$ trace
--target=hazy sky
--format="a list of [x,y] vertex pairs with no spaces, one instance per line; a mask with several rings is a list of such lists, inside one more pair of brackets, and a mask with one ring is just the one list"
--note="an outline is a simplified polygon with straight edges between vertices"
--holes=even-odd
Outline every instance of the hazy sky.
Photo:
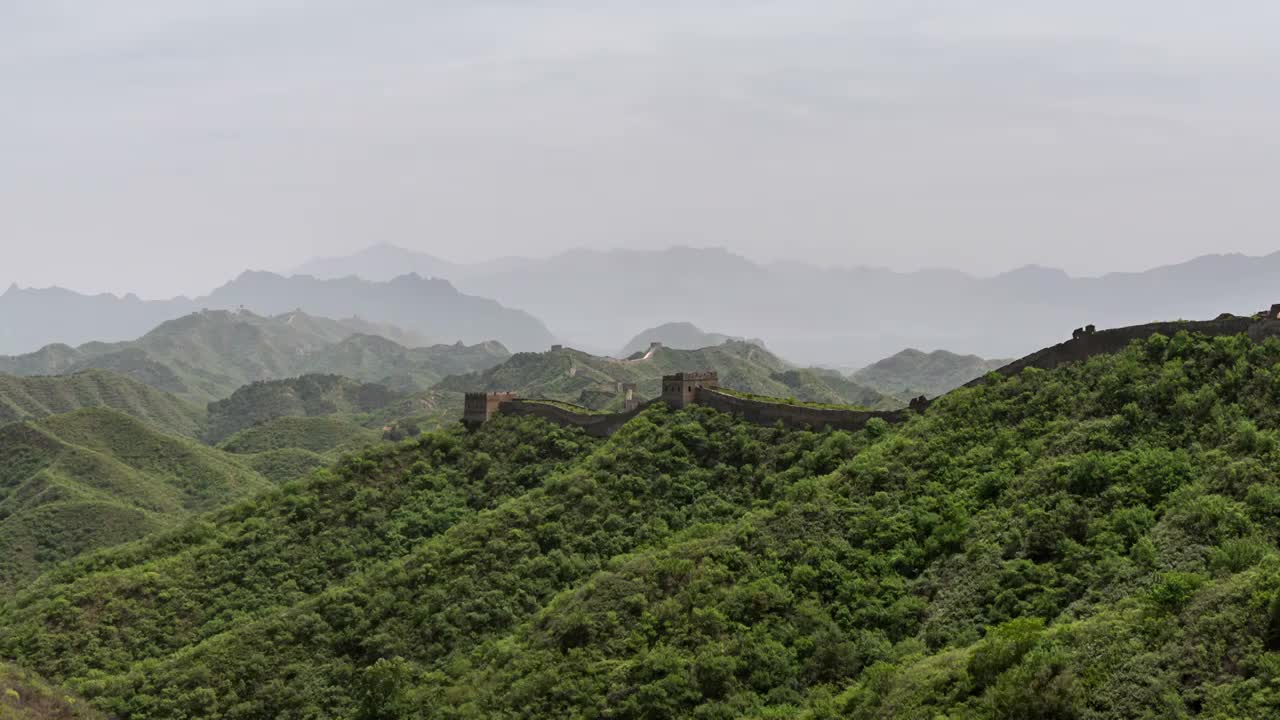
[[1033,262],[1083,274],[1148,267],[1210,252],[1272,253],[1280,209],[1280,4],[1272,0],[645,0],[314,0],[0,0],[0,282],[162,295],[203,292],[247,267],[288,268],[309,257],[389,242],[464,261],[511,254],[547,254],[570,247],[719,245],[760,260],[788,258],[911,269],[944,265],[986,274]]

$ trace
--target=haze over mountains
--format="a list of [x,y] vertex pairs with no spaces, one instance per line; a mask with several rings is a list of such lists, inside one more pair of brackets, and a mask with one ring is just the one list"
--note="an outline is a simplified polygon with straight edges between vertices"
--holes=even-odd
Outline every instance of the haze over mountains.
[[1262,257],[1214,255],[1138,273],[1115,273],[1093,278],[1073,278],[1059,270],[1030,266],[987,278],[950,270],[902,272],[866,267],[823,268],[803,262],[759,264],[722,249],[675,247],[660,251],[576,250],[545,258],[505,258],[476,264],[461,264],[381,244],[347,257],[312,260],[298,267],[296,276],[248,271],[204,297],[153,301],[107,295],[88,296],[61,289],[10,289],[0,296],[0,353],[29,352],[48,344],[123,340],[136,337],[161,322],[204,308],[246,308],[260,314],[279,314],[299,308],[310,314],[400,326],[412,337],[391,338],[402,344],[499,341],[514,351],[541,350],[558,340],[600,354],[614,352],[642,329],[680,321],[736,337],[763,338],[775,352],[797,363],[857,368],[908,347],[938,348],[986,357],[1018,356],[1061,340],[1081,325],[1118,326],[1174,317],[1207,318],[1222,312],[1250,312],[1271,304],[1280,281],[1280,252]]
[[62,289],[22,289],[12,285],[0,298],[0,355],[29,352],[53,343],[76,345],[91,341],[120,341],[140,336],[162,322],[203,309],[248,309],[260,315],[275,315],[301,309],[312,315],[351,319],[345,322],[354,327],[371,321],[360,331],[384,333],[385,323],[404,327],[405,335],[389,338],[405,344],[424,344],[428,341],[469,344],[498,339],[515,349],[543,349],[554,340],[542,322],[524,312],[504,307],[491,300],[459,293],[447,280],[405,274],[385,283],[351,279],[322,280],[309,277],[286,277],[264,272],[246,272],[204,297],[148,301],[129,295],[122,298],[110,295],[87,296]]
[[759,264],[722,249],[676,247],[661,251],[576,250],[545,258],[509,258],[466,266],[390,246],[378,246],[350,256],[312,261],[298,268],[299,272],[383,279],[411,270],[428,274],[444,274],[461,289],[533,313],[566,341],[590,348],[613,348],[640,329],[679,319],[707,328],[764,338],[773,350],[794,361],[849,366],[866,364],[908,347],[940,348],[990,357],[1017,356],[1068,337],[1072,329],[1092,322],[1102,327],[1132,324],[1170,317],[1205,318],[1227,311],[1249,313],[1278,299],[1275,288],[1280,287],[1280,252],[1262,257],[1212,255],[1138,273],[1114,273],[1094,278],[1074,278],[1059,270],[1030,266],[987,278],[950,270],[902,272],[866,267],[821,268],[804,262]]
[[225,397],[248,383],[315,373],[335,373],[408,391],[425,389],[447,375],[488,368],[509,356],[507,349],[498,343],[457,344],[407,348],[383,336],[366,334],[361,330],[374,329],[396,338],[406,334],[395,328],[371,327],[368,323],[332,320],[297,311],[266,318],[247,311],[207,310],[166,321],[137,339],[116,343],[90,342],[75,348],[58,343],[26,355],[0,356],[0,373],[23,376],[69,374],[91,369],[114,371],[155,388],[201,404]]
[[634,337],[616,353],[616,357],[625,358],[639,352],[646,352],[654,342],[670,348],[693,350],[720,345],[731,340],[745,341],[760,347],[765,347],[764,341],[757,339],[748,340],[744,338],[731,336],[713,332],[707,332],[688,322],[671,322],[647,329]]

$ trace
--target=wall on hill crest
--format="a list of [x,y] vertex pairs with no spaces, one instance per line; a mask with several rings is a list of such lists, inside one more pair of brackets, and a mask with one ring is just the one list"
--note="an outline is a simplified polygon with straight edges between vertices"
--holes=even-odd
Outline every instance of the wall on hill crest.
[[[1163,322],[1079,334],[1075,338],[1024,357],[995,371],[1005,376],[1012,376],[1029,367],[1048,370],[1097,355],[1118,353],[1133,341],[1147,338],[1156,333],[1171,336],[1182,330],[1213,336],[1246,334],[1256,341],[1280,336],[1280,320],[1225,316],[1215,320]],[[691,401],[757,424],[772,425],[780,422],[790,429],[825,428],[852,431],[862,430],[870,420],[877,418],[890,423],[903,422],[911,413],[926,410],[929,403],[913,403],[910,409],[883,411],[825,408],[746,398],[709,387],[696,387]],[[582,427],[590,436],[608,437],[644,409],[661,399],[650,401],[626,412],[610,414],[576,412],[561,405],[515,399],[500,402],[500,411],[507,414],[539,417],[564,426]],[[985,377],[972,380],[966,387],[976,386],[985,382]]]
[[[1095,355],[1118,353],[1135,340],[1144,340],[1157,333],[1171,337],[1181,330],[1212,336],[1226,336],[1246,334],[1255,341],[1261,341],[1269,337],[1280,336],[1280,321],[1267,319],[1257,320],[1248,317],[1230,316],[1213,320],[1161,322],[1104,330],[1084,335],[1044,349],[1013,362],[995,371],[1004,376],[1016,375],[1026,368],[1051,370],[1066,364],[1085,360]],[[985,383],[985,376],[966,383],[967,388]]]
[[751,399],[708,388],[700,388],[697,392],[696,403],[740,417],[750,422],[765,425],[772,425],[778,422],[791,429],[811,428],[817,430],[827,427],[840,430],[856,431],[863,429],[871,419],[878,418],[894,423],[904,420],[908,414],[907,410],[882,411],[824,408]]
[[563,426],[582,428],[589,435],[595,437],[607,437],[611,435],[655,401],[651,401],[626,412],[606,414],[585,412],[578,413],[560,405],[530,400],[504,400],[500,405],[500,413],[516,416],[535,416]]

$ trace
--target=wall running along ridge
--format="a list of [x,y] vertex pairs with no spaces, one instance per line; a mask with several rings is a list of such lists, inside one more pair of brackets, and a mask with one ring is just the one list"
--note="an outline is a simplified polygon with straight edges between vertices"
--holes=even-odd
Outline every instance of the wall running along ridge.
[[714,389],[700,387],[695,394],[695,403],[737,416],[755,424],[772,425],[780,422],[786,427],[792,429],[821,429],[825,427],[841,430],[855,431],[863,429],[872,418],[879,418],[891,423],[903,422],[913,412],[906,409],[890,411],[865,411],[849,409],[822,408],[746,398]]
[[499,413],[515,416],[531,416],[538,417],[563,426],[582,428],[589,435],[595,437],[608,437],[648,407],[661,400],[654,400],[644,403],[632,410],[620,413],[605,414],[588,412],[584,407],[582,412],[575,412],[563,406],[531,400],[522,400],[516,399],[502,402],[499,407]]
[[[1280,334],[1280,322],[1272,319],[1255,320],[1251,318],[1233,316],[1207,321],[1181,321],[1153,323],[1099,331],[1081,336],[1042,350],[1015,361],[995,371],[999,375],[1007,377],[1015,375],[1027,368],[1050,370],[1069,363],[1082,361],[1097,355],[1118,353],[1135,340],[1144,340],[1157,333],[1171,337],[1181,331],[1213,336],[1228,336],[1247,334],[1255,343]],[[969,382],[963,387],[973,387],[984,384],[988,378],[984,376]]]
[[[1017,360],[995,371],[999,376],[1012,377],[1027,368],[1049,370],[1098,355],[1118,353],[1135,340],[1143,340],[1157,333],[1169,336],[1185,331],[1213,337],[1246,334],[1257,343],[1270,337],[1280,337],[1280,321],[1270,314],[1259,321],[1249,317],[1225,316],[1215,320],[1162,322],[1098,331],[1085,334]],[[903,422],[912,415],[927,410],[930,401],[915,401],[910,408],[891,411],[871,411],[814,407],[746,398],[707,387],[698,387],[693,392],[693,402],[763,425],[781,424],[789,429],[833,429],[855,431],[863,429],[871,419],[878,418],[892,424]],[[650,400],[629,411],[610,414],[576,412],[560,405],[511,398],[498,400],[496,410],[505,414],[538,417],[564,426],[581,427],[589,436],[608,437],[644,410],[663,399]],[[988,382],[988,375],[967,383],[964,387],[974,387]]]

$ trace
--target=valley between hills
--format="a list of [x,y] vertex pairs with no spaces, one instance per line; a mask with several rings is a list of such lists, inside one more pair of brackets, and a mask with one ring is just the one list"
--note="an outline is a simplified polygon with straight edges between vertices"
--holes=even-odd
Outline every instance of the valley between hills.
[[[49,346],[0,359],[0,655],[1,710],[16,718],[955,717],[1123,718],[1148,715],[1268,717],[1280,679],[1279,505],[1278,323],[1269,312],[1085,332],[1014,362],[908,349],[854,371],[794,365],[755,341],[671,323],[637,335],[613,358],[558,345],[512,353],[498,340],[430,344],[393,324],[241,310],[202,310],[165,321],[132,340]],[[861,414],[855,427],[766,424],[698,403],[666,404],[670,379],[711,374],[732,398]],[[460,422],[466,394],[508,393],[549,408],[545,413],[494,414],[470,429]],[[566,416],[622,418],[605,437],[563,420]]]

